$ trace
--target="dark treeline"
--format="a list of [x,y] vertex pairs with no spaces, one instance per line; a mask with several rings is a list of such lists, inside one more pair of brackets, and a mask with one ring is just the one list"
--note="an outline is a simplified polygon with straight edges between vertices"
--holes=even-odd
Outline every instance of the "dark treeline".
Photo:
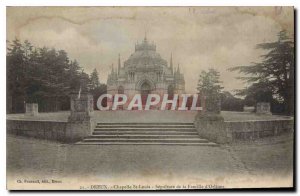
[[262,57],[261,61],[252,63],[252,64],[244,66],[244,65],[235,67],[230,69],[232,71],[238,71],[247,76],[239,77],[239,78],[245,81],[249,84],[249,87],[239,91],[238,95],[245,96],[245,101],[247,105],[252,105],[258,102],[267,102],[271,103],[271,109],[273,113],[278,113],[290,115],[294,115],[294,77],[295,73],[294,68],[294,38],[289,36],[287,32],[283,30],[278,33],[278,38],[276,41],[258,44],[256,48],[264,50],[266,53],[260,57]]
[[240,98],[236,97],[229,92],[227,91],[223,91],[225,92],[222,92],[220,97],[221,101],[221,109],[224,111],[243,111],[244,105],[246,105],[245,102],[245,100]]
[[7,42],[7,113],[13,113],[24,112],[25,107],[25,103],[39,103],[39,111],[44,112],[64,110],[68,110],[70,107],[70,103],[69,94],[78,92],[80,88],[84,91],[84,90],[92,92],[94,95],[105,92],[106,86],[100,84],[97,70],[95,69],[90,76],[86,73],[76,60],[70,60],[67,53],[63,50],[57,50],[53,48],[42,47],[42,48],[35,47],[28,41],[21,42],[20,40],[16,39],[11,42]]
[[237,78],[246,81],[249,87],[238,90],[236,95],[244,98],[242,99],[236,97],[228,92],[222,90],[223,88],[219,79],[220,74],[217,70],[211,69],[207,71],[202,71],[199,77],[198,86],[198,91],[208,95],[211,97],[221,97],[221,109],[228,111],[243,111],[243,106],[256,106],[257,103],[262,102],[266,102],[270,103],[272,113],[277,114],[294,115],[294,100],[295,94],[294,77],[295,73],[294,54],[294,41],[292,37],[289,37],[287,31],[280,31],[278,34],[278,38],[276,41],[258,44],[256,48],[264,50],[265,54],[261,56],[260,62],[255,62],[249,65],[243,65],[234,67],[229,69],[231,71],[238,71],[243,74],[242,76]]
[[199,78],[197,88],[198,92],[205,95],[211,99],[208,101],[213,101],[212,99],[216,98],[219,100],[220,98],[221,110],[226,111],[243,111],[243,108],[245,103],[243,99],[239,98],[236,97],[229,92],[227,91],[223,91],[223,88],[222,83],[220,80],[220,74],[217,70],[213,69],[208,69],[210,70],[206,71],[203,70],[199,76]]

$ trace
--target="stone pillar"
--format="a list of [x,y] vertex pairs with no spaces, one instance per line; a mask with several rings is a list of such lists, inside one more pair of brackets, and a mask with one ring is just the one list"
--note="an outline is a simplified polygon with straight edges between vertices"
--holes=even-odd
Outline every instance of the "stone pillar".
[[66,138],[67,142],[72,142],[81,140],[85,137],[91,135],[93,127],[93,122],[91,118],[91,117],[93,113],[93,96],[87,93],[83,93],[79,94],[71,94],[70,99],[71,97],[71,108],[70,115],[68,119],[68,121],[66,133]]
[[220,96],[218,95],[210,95],[208,96],[202,95],[200,96],[204,96],[205,104],[205,108],[204,113],[210,114],[214,114],[216,115],[220,114],[221,110],[221,103]]
[[38,104],[36,103],[26,103],[26,112],[25,114],[29,116],[37,116],[38,114]]
[[258,102],[256,106],[256,113],[259,114],[271,114],[271,113],[270,109],[271,111],[270,103],[268,102]]
[[[204,106],[203,110],[198,112],[198,113],[195,118],[194,123],[196,128],[198,132],[201,137],[205,138],[217,143],[228,143],[232,141],[232,136],[228,130],[227,132],[225,125],[223,116],[220,115],[221,107],[220,101],[220,97],[217,95],[213,95],[215,96],[210,95],[203,97],[205,95],[201,95],[201,100],[203,101],[201,104],[203,108],[203,106]],[[203,102],[205,103],[202,105]]]

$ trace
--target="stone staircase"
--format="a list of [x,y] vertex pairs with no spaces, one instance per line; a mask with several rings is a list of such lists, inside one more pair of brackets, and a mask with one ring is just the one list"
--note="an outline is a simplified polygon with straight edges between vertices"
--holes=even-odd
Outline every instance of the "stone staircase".
[[205,139],[200,138],[195,128],[193,123],[97,123],[97,124],[91,136],[87,137],[82,141],[75,143],[81,145],[181,145],[212,146],[216,146],[218,145]]

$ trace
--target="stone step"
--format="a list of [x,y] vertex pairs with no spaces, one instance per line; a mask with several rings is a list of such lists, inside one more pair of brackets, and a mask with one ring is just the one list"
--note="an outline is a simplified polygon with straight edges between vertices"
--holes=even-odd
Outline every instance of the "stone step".
[[94,135],[129,135],[133,134],[144,135],[191,135],[198,136],[198,133],[195,131],[182,131],[178,130],[170,131],[160,131],[162,130],[156,131],[123,131],[112,130],[108,131],[95,131],[91,134]]
[[82,141],[75,144],[80,145],[164,145],[169,146],[173,145],[180,146],[205,146],[216,147],[219,145],[217,144],[212,142],[204,143],[177,143],[173,143],[155,142],[157,143],[149,142],[143,142],[139,143],[135,142],[84,142]]
[[97,123],[96,127],[93,132],[92,135],[75,144],[84,145],[183,145],[206,146],[216,146],[218,145],[205,139],[200,138],[195,128],[193,123]]
[[146,127],[142,128],[134,127],[127,127],[111,128],[113,127],[109,128],[104,128],[100,127],[102,128],[95,128],[94,131],[102,131],[100,130],[109,131],[124,131],[122,130],[126,131],[129,130],[134,131],[132,130],[141,131],[172,131],[176,130],[185,131],[195,131],[197,130],[193,127],[189,128],[171,128],[159,127],[161,128],[157,127]]
[[128,139],[161,139],[165,138],[170,139],[176,139],[181,138],[179,139],[192,138],[198,138],[197,136],[193,135],[95,135],[84,138],[86,139],[91,139],[89,138],[96,139],[113,139],[117,138],[117,139],[121,138]]
[[86,138],[82,141],[85,142],[131,142],[138,143],[142,142],[153,143],[161,142],[159,143],[206,143],[209,141],[205,139],[195,138],[181,138],[177,139],[169,138],[160,138],[156,139],[148,138],[141,139],[137,138],[138,139],[132,138],[114,138],[110,139],[102,138]]
[[142,123],[138,122],[128,123],[99,123],[98,121],[97,125],[148,125],[146,126],[153,125],[191,125],[195,126],[194,125],[193,123],[178,123],[174,122],[173,124],[173,122],[167,123]]
[[127,125],[98,125],[94,128],[194,128],[194,125],[155,125],[157,124],[149,125],[129,125],[125,124]]

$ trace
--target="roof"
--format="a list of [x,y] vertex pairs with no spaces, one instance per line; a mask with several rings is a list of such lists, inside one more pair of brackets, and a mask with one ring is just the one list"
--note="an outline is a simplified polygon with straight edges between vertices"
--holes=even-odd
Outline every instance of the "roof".
[[135,48],[135,52],[129,57],[129,59],[124,62],[125,67],[132,67],[130,66],[137,67],[146,67],[167,66],[167,61],[161,58],[160,54],[156,52],[156,46],[153,44],[148,43],[147,39],[145,38],[143,42],[140,44],[136,44]]

